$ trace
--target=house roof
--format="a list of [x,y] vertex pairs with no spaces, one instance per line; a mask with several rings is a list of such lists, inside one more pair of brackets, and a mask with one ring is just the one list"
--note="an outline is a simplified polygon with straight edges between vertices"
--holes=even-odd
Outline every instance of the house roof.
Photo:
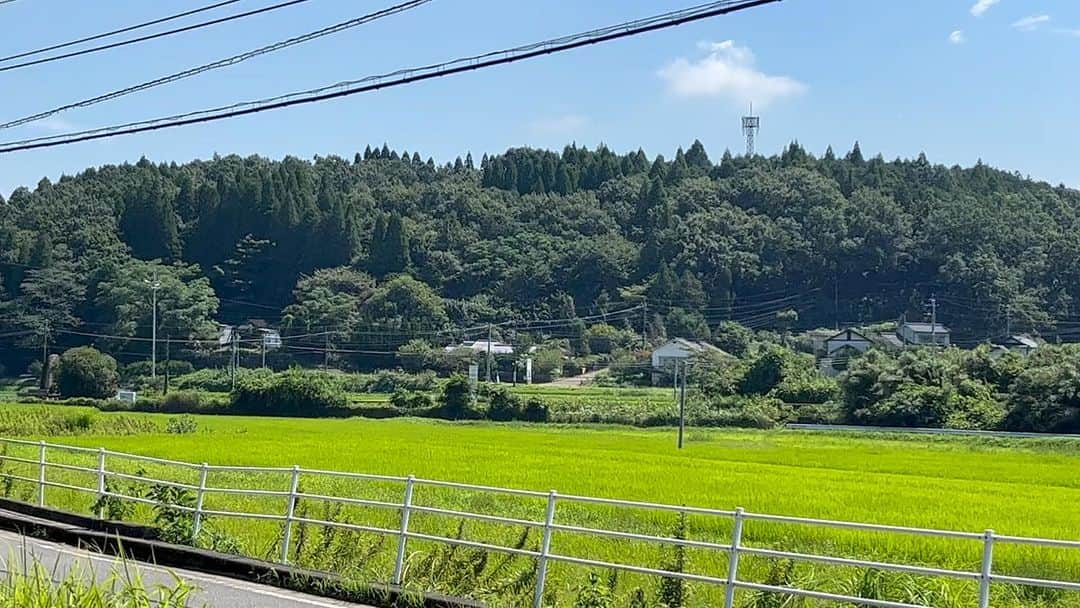
[[947,327],[940,323],[935,324],[919,322],[905,322],[901,327],[906,327],[915,332],[924,333],[934,333],[945,334],[951,332]]
[[840,340],[844,340],[848,341],[859,340],[870,342],[871,340],[866,336],[852,328],[848,328],[832,335],[827,338],[827,341]]
[[726,351],[724,351],[716,346],[704,341],[695,341],[683,338],[674,338],[656,349],[663,348],[667,346],[676,345],[692,352],[703,352],[708,351],[727,355]]
[[1006,336],[993,340],[992,344],[996,346],[1011,347],[1037,348],[1041,345],[1037,341],[1028,335],[1019,334]]
[[[456,345],[447,346],[444,350],[448,352],[460,349],[470,349],[479,352],[488,352],[489,348],[489,344],[487,340],[477,340],[473,342],[466,342]],[[490,352],[493,354],[503,355],[504,354],[514,354],[513,346],[496,341],[491,341],[490,346]]]

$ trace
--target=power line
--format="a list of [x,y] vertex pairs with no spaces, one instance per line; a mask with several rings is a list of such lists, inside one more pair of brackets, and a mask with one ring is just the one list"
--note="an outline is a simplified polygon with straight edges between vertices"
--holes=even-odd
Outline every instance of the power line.
[[289,0],[281,3],[244,12],[165,31],[103,45],[6,66],[0,67],[0,72],[4,72],[66,59],[144,42],[240,19],[307,2],[312,0]]
[[[179,13],[129,26],[90,36],[29,51],[22,52],[4,57],[0,57],[0,62],[4,62],[25,57],[31,56],[97,40],[167,22],[236,3],[242,0],[226,0],[216,3]],[[15,0],[3,0],[1,4]]]
[[304,104],[313,103],[507,64],[654,31],[777,2],[782,0],[722,0],[638,20],[504,50],[496,51],[422,67],[405,69],[352,81],[347,81],[324,87],[251,102],[244,102],[222,107],[85,131],[0,144],[0,153],[57,146],[136,133],[214,121]]
[[214,70],[232,66],[253,58],[346,30],[413,9],[428,3],[433,0],[408,0],[393,6],[327,27],[253,50],[121,89],[61,106],[42,112],[0,124],[0,130],[33,122],[72,109],[90,106],[202,74]]

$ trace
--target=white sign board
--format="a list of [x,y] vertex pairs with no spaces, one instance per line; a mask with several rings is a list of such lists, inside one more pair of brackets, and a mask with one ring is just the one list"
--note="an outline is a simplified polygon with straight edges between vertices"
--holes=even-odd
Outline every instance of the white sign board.
[[470,364],[469,369],[469,379],[472,384],[476,384],[478,381],[479,368],[478,364]]
[[526,359],[526,373],[525,371],[526,379],[526,384],[532,384],[532,358],[530,357]]

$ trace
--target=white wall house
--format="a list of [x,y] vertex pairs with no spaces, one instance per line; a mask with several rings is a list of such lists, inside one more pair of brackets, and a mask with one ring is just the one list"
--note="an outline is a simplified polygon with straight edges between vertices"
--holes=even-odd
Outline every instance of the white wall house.
[[829,337],[825,342],[825,352],[826,356],[830,356],[840,350],[853,349],[861,353],[866,352],[873,344],[871,340],[854,329],[846,329]]
[[[460,344],[445,347],[444,350],[448,352],[461,349],[469,349],[481,354],[489,353],[489,344],[487,340],[478,340],[471,342],[464,342]],[[490,351],[492,355],[509,355],[514,353],[514,349],[511,345],[492,340],[490,344]]]
[[919,322],[903,322],[897,330],[897,335],[903,340],[906,345],[925,346],[950,346],[950,329],[939,323],[934,324]]
[[696,355],[708,352],[730,357],[731,355],[719,348],[706,342],[701,342],[680,338],[675,338],[656,348],[652,353],[651,360],[653,370],[652,379],[654,384],[659,383],[665,374],[669,374],[674,370],[676,362],[684,362]]

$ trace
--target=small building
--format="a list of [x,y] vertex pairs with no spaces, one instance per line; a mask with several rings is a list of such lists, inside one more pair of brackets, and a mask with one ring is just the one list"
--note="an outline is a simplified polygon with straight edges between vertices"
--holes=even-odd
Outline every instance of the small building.
[[1000,349],[1016,353],[1024,357],[1028,356],[1035,350],[1040,347],[1040,343],[1030,336],[1022,334],[1010,335],[1001,337],[992,341],[991,344],[995,350]]
[[950,346],[950,329],[939,323],[910,322],[904,321],[897,330],[897,335],[906,345],[923,346]]
[[832,356],[841,351],[856,351],[859,353],[864,353],[873,345],[873,341],[865,335],[851,328],[842,331],[831,336],[825,340],[825,356]]
[[480,354],[485,354],[489,352],[493,355],[511,355],[515,353],[514,348],[510,345],[493,340],[489,342],[488,340],[477,340],[472,342],[464,342],[460,344],[445,347],[445,352],[451,352],[462,349],[468,349]]
[[731,357],[727,352],[707,342],[697,341],[681,338],[675,338],[653,350],[651,357],[652,375],[652,380],[654,384],[661,382],[663,377],[673,371],[677,362],[684,362],[697,355],[705,353],[714,353],[722,356]]

